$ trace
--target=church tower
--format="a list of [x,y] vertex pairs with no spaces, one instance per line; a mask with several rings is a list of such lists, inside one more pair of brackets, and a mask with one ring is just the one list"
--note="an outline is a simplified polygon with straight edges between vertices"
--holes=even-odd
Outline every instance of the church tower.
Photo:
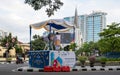
[[82,38],[80,28],[78,21],[79,23],[78,19],[77,8],[75,10],[74,22],[75,32],[75,42],[79,48],[81,46],[81,42]]

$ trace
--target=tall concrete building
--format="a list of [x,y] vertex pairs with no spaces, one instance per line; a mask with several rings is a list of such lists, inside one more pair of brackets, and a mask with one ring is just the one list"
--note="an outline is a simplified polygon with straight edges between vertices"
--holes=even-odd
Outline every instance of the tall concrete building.
[[[104,29],[106,28],[106,17],[107,13],[101,12],[92,12],[91,14],[85,15],[80,15],[78,16],[78,20],[80,28],[80,29],[82,36],[83,42],[88,42],[92,41],[95,42],[99,40],[100,38],[98,34],[99,33]],[[74,22],[74,17],[65,17],[64,19],[72,23]]]

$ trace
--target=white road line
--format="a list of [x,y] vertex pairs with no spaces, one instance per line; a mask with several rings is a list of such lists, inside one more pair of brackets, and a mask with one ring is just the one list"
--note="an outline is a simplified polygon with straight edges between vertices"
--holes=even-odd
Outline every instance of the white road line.
[[17,70],[15,69],[11,70],[14,72]]

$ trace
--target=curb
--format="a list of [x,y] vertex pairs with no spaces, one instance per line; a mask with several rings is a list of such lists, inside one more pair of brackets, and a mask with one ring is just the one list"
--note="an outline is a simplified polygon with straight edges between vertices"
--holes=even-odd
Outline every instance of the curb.
[[[16,62],[14,61],[10,62],[12,63],[6,62],[0,62],[0,64],[16,64]],[[28,63],[28,61],[23,62],[26,63]]]
[[40,69],[24,69],[20,68],[16,70],[18,71],[25,72],[25,71],[30,72],[44,72],[44,70]]
[[120,68],[115,69],[118,70],[120,70]]
[[78,71],[120,71],[120,67],[116,66],[117,67],[101,67],[97,68],[99,67],[95,68],[97,67],[93,67],[91,68],[92,67],[84,68],[78,68]]
[[75,68],[73,69],[71,70],[73,71],[77,71],[79,70]]
[[96,68],[92,68],[91,71],[96,71]]
[[21,68],[19,68],[18,71],[23,71],[23,69]]
[[83,68],[83,69],[80,70],[82,71],[87,71],[87,68]]
[[6,62],[0,62],[0,64],[14,64],[16,62],[10,62],[12,63]]
[[33,72],[33,69],[27,69],[27,72]]
[[[79,65],[79,68],[72,68],[70,71],[70,72],[75,71],[120,71],[120,67],[119,66],[115,66],[111,67],[113,66],[109,67],[111,66],[105,67],[99,67],[101,66],[97,67],[80,67]],[[18,68],[17,71],[21,71],[34,72],[44,72],[44,70],[42,69],[29,67],[24,68],[26,67],[20,67],[22,68]]]

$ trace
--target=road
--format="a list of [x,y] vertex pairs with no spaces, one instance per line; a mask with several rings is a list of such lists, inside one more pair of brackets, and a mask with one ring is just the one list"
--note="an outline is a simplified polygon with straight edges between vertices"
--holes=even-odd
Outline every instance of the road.
[[120,71],[88,71],[82,72],[84,71],[80,72],[82,71],[78,71],[76,72],[77,71],[73,72],[24,72],[12,71],[18,68],[19,67],[26,66],[29,64],[18,64],[20,65],[12,64],[0,64],[0,75],[49,75],[47,74],[52,75],[120,75]]

